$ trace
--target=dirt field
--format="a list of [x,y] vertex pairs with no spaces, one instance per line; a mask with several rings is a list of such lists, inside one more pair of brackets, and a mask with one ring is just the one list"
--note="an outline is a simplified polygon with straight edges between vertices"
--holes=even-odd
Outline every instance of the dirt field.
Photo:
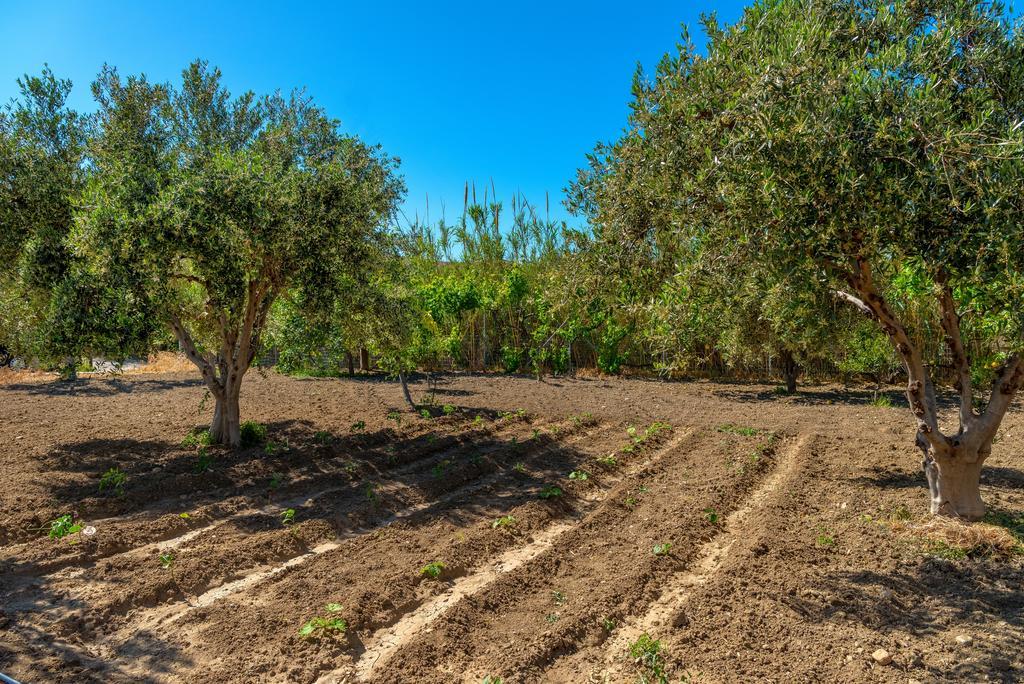
[[[212,411],[196,375],[182,373],[86,379],[71,387],[25,375],[0,385],[0,671],[24,682],[438,682],[636,682],[641,673],[628,648],[643,632],[662,642],[659,656],[672,682],[1010,682],[1024,679],[1024,556],[1011,554],[961,558],[948,548],[926,547],[908,529],[925,516],[926,492],[906,408],[872,407],[869,393],[816,386],[788,398],[759,385],[590,379],[537,381],[528,378],[452,376],[441,379],[434,418],[387,415],[401,406],[398,386],[378,379],[296,379],[252,373],[243,390],[242,417],[267,423],[269,445],[230,453],[180,444]],[[1010,415],[984,478],[983,495],[1008,520],[1024,510],[1024,412]],[[69,512],[96,532],[48,539],[49,521]],[[319,617],[344,620],[348,629],[300,636],[300,627]],[[122,494],[99,490],[100,475],[116,465],[128,476]],[[435,561],[444,565],[436,580],[420,571]]]

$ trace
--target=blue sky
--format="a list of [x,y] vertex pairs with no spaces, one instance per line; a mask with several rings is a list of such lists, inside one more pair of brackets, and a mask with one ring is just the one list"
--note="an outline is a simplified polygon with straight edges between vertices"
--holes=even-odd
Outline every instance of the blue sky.
[[409,192],[403,212],[423,217],[429,196],[431,220],[439,219],[442,202],[450,219],[461,213],[463,182],[475,179],[479,195],[492,180],[506,206],[517,190],[543,211],[545,191],[550,191],[552,218],[563,218],[562,191],[596,141],[614,138],[625,122],[632,74],[638,61],[649,68],[676,43],[683,22],[696,33],[700,12],[716,11],[723,22],[737,19],[743,2],[598,2],[460,3],[382,2],[289,3],[239,2],[106,2],[1,0],[3,21],[0,25],[0,102],[16,94],[15,78],[26,72],[37,73],[44,63],[76,84],[72,104],[85,111],[92,108],[88,85],[106,61],[126,73],[145,72],[151,79],[176,81],[184,65],[201,57],[222,68],[226,85],[235,93],[249,89],[262,93],[302,86],[350,131],[400,157]]

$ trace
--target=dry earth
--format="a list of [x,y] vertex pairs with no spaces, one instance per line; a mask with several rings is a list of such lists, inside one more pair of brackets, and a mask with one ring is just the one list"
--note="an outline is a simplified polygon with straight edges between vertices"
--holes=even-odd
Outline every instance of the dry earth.
[[[915,519],[925,519],[926,495],[906,408],[872,406],[866,391],[818,385],[787,398],[762,385],[603,379],[554,380],[456,375],[442,378],[433,417],[387,415],[401,406],[398,387],[379,378],[299,379],[253,373],[243,389],[243,416],[268,424],[270,445],[230,453],[212,448],[204,471],[196,446],[180,445],[187,432],[210,417],[202,386],[192,373],[87,378],[71,386],[24,374],[0,382],[0,671],[24,682],[484,682],[636,682],[642,674],[628,647],[644,633],[661,642],[660,658],[671,682],[1012,682],[1024,678],[1024,555],[1008,553],[957,558],[952,550],[927,546],[913,535]],[[1004,522],[1024,512],[1024,413],[1010,414],[984,477],[984,497]],[[48,539],[49,521],[69,512],[96,533]],[[348,632],[299,636],[300,627],[316,617],[345,619]],[[123,494],[99,490],[100,475],[115,465],[128,475]],[[437,580],[420,573],[432,561],[445,564]],[[880,648],[892,658],[886,665],[871,657]],[[555,485],[563,495],[542,498]]]

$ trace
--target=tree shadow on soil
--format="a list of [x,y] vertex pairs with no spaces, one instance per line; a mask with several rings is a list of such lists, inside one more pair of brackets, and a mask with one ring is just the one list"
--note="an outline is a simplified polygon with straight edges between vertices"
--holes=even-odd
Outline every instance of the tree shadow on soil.
[[[788,596],[784,603],[814,622],[839,622],[854,621],[882,634],[908,632],[917,637],[937,638],[948,643],[949,656],[939,663],[924,658],[914,666],[927,668],[942,680],[1016,682],[1021,673],[1013,670],[1010,658],[1006,657],[1020,649],[1016,640],[1024,621],[1024,594],[1019,589],[1019,571],[993,560],[957,564],[937,558],[926,558],[915,568],[886,574],[868,570],[839,572],[823,578],[819,586],[828,590],[828,600]],[[959,628],[970,635],[972,623],[979,626],[969,650],[956,644],[954,638],[962,632],[949,629],[950,621],[969,626]],[[982,630],[986,622],[1000,619],[1017,629],[994,633]],[[916,657],[912,652],[897,655],[897,665],[905,665]]]
[[[129,673],[126,663],[131,661],[133,670],[137,673],[141,661],[146,671],[155,675],[169,673],[172,665],[188,665],[193,661],[177,646],[149,630],[139,630],[128,639],[115,658],[94,658],[84,645],[99,636],[90,625],[85,625],[75,614],[87,607],[80,601],[69,600],[65,595],[51,590],[43,578],[36,579],[28,586],[18,586],[20,579],[33,574],[32,565],[9,560],[0,564],[0,597],[13,597],[21,604],[31,603],[30,608],[5,599],[0,607],[0,671],[25,684],[35,684],[44,682],[84,684],[126,684],[138,682],[137,674]],[[32,621],[32,613],[48,613],[42,623]]]
[[[875,465],[870,468],[869,474],[850,479],[859,486],[876,487],[886,489],[902,489],[927,487],[927,481],[922,471],[910,471],[890,468]],[[1024,471],[1012,468],[999,466],[987,466],[982,469],[981,476],[982,485],[1016,489],[1024,489]]]
[[56,380],[50,382],[30,383],[13,383],[0,386],[0,391],[22,392],[34,396],[65,396],[104,397],[119,394],[145,393],[158,392],[188,387],[203,387],[203,382],[200,378],[188,379],[183,378],[173,379],[140,379],[136,377],[125,379],[116,376],[108,378],[81,378],[73,382]]

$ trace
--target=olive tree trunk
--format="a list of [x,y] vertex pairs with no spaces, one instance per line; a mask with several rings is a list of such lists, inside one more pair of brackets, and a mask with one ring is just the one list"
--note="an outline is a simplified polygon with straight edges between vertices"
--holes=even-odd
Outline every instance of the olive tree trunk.
[[787,350],[782,350],[780,357],[782,368],[782,373],[786,387],[787,394],[794,394],[797,390],[797,380],[801,370],[791,351]]
[[217,444],[233,447],[239,446],[241,441],[240,428],[240,411],[239,404],[241,380],[241,375],[232,388],[226,388],[219,396],[215,394],[215,407],[210,429],[211,442]]
[[1011,403],[1024,382],[1024,361],[1018,353],[1010,354],[996,375],[986,406],[981,413],[975,412],[969,360],[962,339],[960,323],[952,288],[943,272],[934,274],[941,324],[953,362],[955,374],[954,387],[959,394],[958,431],[945,435],[940,428],[935,389],[920,353],[901,322],[889,307],[874,283],[870,266],[864,258],[855,258],[845,277],[858,296],[840,291],[836,294],[879,323],[903,361],[908,377],[906,396],[918,427],[915,442],[924,454],[923,467],[930,494],[930,509],[933,515],[953,516],[973,521],[982,518],[987,511],[979,490],[981,468],[991,451],[995,435]]
[[954,516],[970,520],[979,520],[985,515],[986,509],[980,493],[980,476],[985,457],[962,446],[940,454],[929,451],[926,455],[923,465],[930,492],[930,510],[932,514]]

